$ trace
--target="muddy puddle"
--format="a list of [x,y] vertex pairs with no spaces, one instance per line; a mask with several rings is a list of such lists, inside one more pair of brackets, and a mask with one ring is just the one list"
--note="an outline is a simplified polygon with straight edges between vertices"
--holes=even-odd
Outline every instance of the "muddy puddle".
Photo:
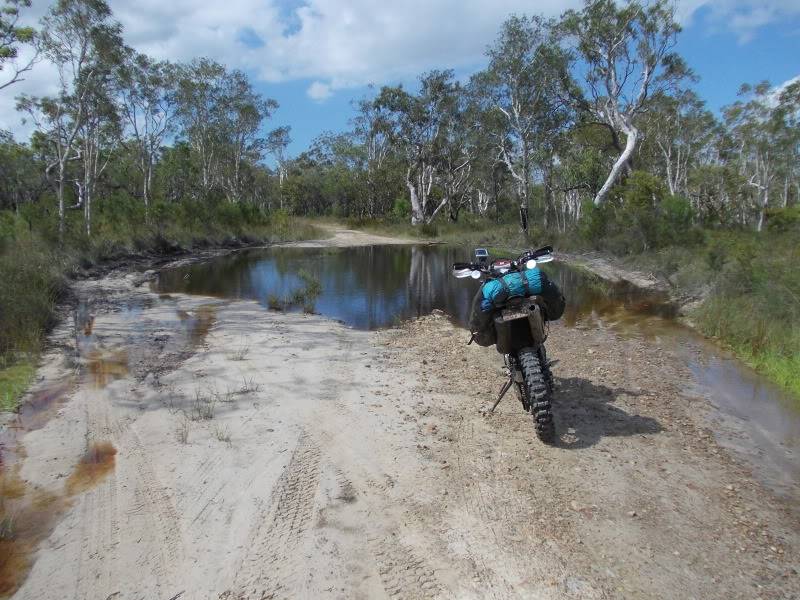
[[115,449],[109,444],[102,443],[91,446],[63,485],[50,491],[33,486],[21,477],[21,468],[26,455],[23,439],[28,433],[44,428],[69,399],[75,385],[75,378],[71,377],[66,381],[32,391],[16,413],[6,418],[0,431],[0,599],[12,595],[24,581],[35,559],[35,552],[40,543],[47,538],[71,504],[70,498],[93,487],[113,470]]
[[[205,304],[186,310],[171,306],[175,299],[164,294],[157,301],[148,298],[141,302],[133,302],[123,305],[117,312],[125,326],[109,326],[102,321],[98,324],[89,298],[80,304],[74,315],[74,324],[76,354],[74,361],[80,376],[98,389],[102,389],[114,382],[129,376],[136,376],[135,365],[142,362],[142,354],[152,347],[154,340],[161,352],[170,353],[174,356],[188,356],[193,351],[204,344],[216,321],[217,305]],[[158,309],[150,314],[146,311],[153,308]]]
[[[315,311],[359,329],[379,329],[440,309],[456,323],[465,327],[477,284],[470,280],[457,280],[450,275],[451,263],[470,259],[470,249],[438,246],[375,246],[355,248],[282,248],[248,251],[163,272],[152,286],[163,295],[183,293],[256,300],[267,308],[270,297],[287,298],[303,288],[304,282],[298,274],[303,270],[321,283],[322,292],[314,304]],[[709,423],[721,442],[750,463],[756,476],[780,494],[789,493],[800,478],[800,419],[792,399],[739,362],[676,321],[676,309],[664,294],[639,289],[624,282],[610,283],[556,262],[544,266],[568,297],[563,323],[570,328],[608,327],[625,336],[644,337],[681,357],[694,376],[687,386],[691,391],[709,398],[714,408]]]
[[35,560],[35,554],[40,543],[48,537],[77,497],[93,489],[113,473],[116,467],[117,449],[109,442],[91,443],[70,471],[55,485],[46,489],[36,487],[20,476],[26,456],[24,437],[29,433],[43,428],[74,395],[76,385],[102,390],[114,382],[132,375],[133,360],[147,347],[143,342],[148,336],[163,335],[175,349],[174,354],[185,353],[204,342],[216,321],[216,307],[203,305],[189,311],[168,308],[146,326],[144,319],[146,306],[139,304],[121,307],[123,319],[133,327],[117,328],[97,317],[88,304],[81,304],[74,316],[75,351],[66,358],[75,369],[68,380],[32,391],[14,414],[5,416],[0,431],[0,598],[10,597],[24,581]]
[[20,406],[17,412],[6,416],[0,429],[0,473],[12,467],[24,457],[24,448],[21,443],[22,437],[29,432],[41,429],[57,414],[58,410],[68,399],[75,382],[71,377],[68,381],[58,383],[36,390],[28,394],[26,401]]
[[19,476],[21,463],[8,464],[0,470],[0,598],[10,597],[24,581],[35,560],[35,553],[40,543],[49,537],[61,518],[70,507],[72,498],[89,490],[104,480],[114,470],[116,450],[108,441],[91,445],[66,480],[62,490],[51,491],[33,487]]
[[0,499],[0,598],[6,598],[13,594],[23,582],[34,562],[36,549],[41,541],[48,537],[69,504],[66,498],[41,490],[29,490],[18,499],[7,497]]

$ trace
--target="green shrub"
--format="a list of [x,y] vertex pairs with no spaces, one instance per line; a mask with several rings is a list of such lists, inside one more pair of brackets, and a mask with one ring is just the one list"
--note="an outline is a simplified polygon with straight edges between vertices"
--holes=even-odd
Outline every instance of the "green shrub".
[[766,212],[767,220],[767,227],[769,231],[778,233],[795,232],[800,232],[800,206],[792,206],[794,207],[770,209]]
[[62,274],[65,267],[63,258],[48,250],[41,243],[31,239],[19,240],[0,255],[0,358],[4,361],[14,361],[18,352],[35,353],[45,332],[53,320],[55,304],[66,291],[66,282]]
[[430,238],[434,238],[438,237],[439,231],[438,226],[434,223],[424,223],[419,227],[420,234],[424,237]]
[[794,233],[781,234],[746,232],[713,233],[704,256],[713,278],[711,293],[694,316],[701,330],[706,334],[717,338],[735,350],[739,356],[775,381],[800,394],[800,271],[796,267],[800,257],[800,236]]
[[597,249],[609,251],[616,255],[636,254],[673,245],[693,246],[703,242],[703,233],[694,223],[695,216],[690,202],[684,198],[670,195],[661,179],[646,172],[634,171],[624,183],[614,188],[607,201],[598,207],[590,201],[585,202],[578,231],[580,237],[587,243]]
[[400,221],[404,221],[408,220],[411,214],[411,206],[409,200],[405,196],[401,196],[395,199],[392,209],[392,217]]

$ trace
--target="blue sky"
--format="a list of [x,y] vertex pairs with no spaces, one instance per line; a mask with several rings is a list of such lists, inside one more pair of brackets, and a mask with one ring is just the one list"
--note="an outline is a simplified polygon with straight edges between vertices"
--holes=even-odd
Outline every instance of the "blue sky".
[[[200,0],[108,0],[115,16],[123,24],[126,43],[157,58],[184,62],[203,55],[249,73],[260,92],[279,101],[281,106],[268,126],[291,125],[292,133],[291,155],[299,154],[320,132],[343,130],[354,113],[350,104],[367,93],[367,83],[379,85],[403,83],[412,86],[418,74],[433,68],[452,68],[463,77],[485,66],[484,50],[494,39],[502,22],[512,13],[525,14],[534,11],[553,18],[566,9],[580,7],[582,0],[396,0],[390,3],[367,0]],[[800,0],[675,0],[684,31],[680,36],[678,49],[700,78],[695,88],[713,110],[734,101],[740,84],[767,79],[777,85],[800,75]],[[23,127],[13,108],[17,93],[53,94],[55,78],[52,66],[41,62],[24,82],[0,92],[0,128],[11,130],[20,138],[26,138],[31,126]],[[34,24],[46,11],[52,0],[35,0],[25,16]]]
[[[693,86],[711,110],[718,113],[722,107],[735,101],[741,84],[767,80],[777,85],[800,75],[800,17],[767,24],[754,29],[745,36],[715,21],[709,9],[701,8],[685,26],[678,40],[677,50],[686,60],[699,78]],[[302,152],[316,135],[325,130],[337,131],[347,128],[349,119],[353,116],[352,101],[369,94],[369,89],[364,86],[339,91],[322,101],[313,100],[306,93],[311,80],[299,80],[287,83],[258,85],[263,92],[278,100],[281,106],[275,117],[276,122],[291,125],[293,142],[290,151],[294,154]],[[381,83],[414,85],[414,76]],[[481,61],[475,64],[473,69],[458,69],[463,72],[481,69],[486,64]],[[448,64],[440,64],[440,68],[449,68]]]

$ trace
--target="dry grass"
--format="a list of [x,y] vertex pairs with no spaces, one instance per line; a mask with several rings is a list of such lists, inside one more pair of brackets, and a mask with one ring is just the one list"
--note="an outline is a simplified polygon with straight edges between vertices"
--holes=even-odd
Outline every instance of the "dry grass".
[[176,430],[176,438],[178,442],[184,445],[188,443],[189,434],[191,426],[190,422],[190,418],[185,414],[183,414]]
[[212,432],[214,436],[218,441],[223,442],[231,446],[232,444],[230,431],[228,427],[223,425],[219,425],[212,428]]
[[205,393],[200,390],[196,390],[191,413],[191,419],[196,421],[203,420],[212,420],[215,415],[215,410],[217,401],[217,397],[215,393]]
[[242,385],[239,391],[240,394],[257,393],[261,389],[261,385],[256,382],[254,378],[250,378],[243,376],[242,381]]
[[242,361],[246,360],[249,354],[250,350],[249,342],[245,341],[240,347],[230,354],[228,356],[229,359],[233,361]]

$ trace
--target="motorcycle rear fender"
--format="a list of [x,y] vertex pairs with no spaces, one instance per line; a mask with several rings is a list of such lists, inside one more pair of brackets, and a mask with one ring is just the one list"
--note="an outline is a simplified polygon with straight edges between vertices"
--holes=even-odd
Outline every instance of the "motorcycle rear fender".
[[543,317],[538,297],[522,298],[510,303],[495,316],[494,321],[497,340],[496,344],[498,352],[505,354],[513,353],[525,347],[536,347],[543,343],[546,337]]

